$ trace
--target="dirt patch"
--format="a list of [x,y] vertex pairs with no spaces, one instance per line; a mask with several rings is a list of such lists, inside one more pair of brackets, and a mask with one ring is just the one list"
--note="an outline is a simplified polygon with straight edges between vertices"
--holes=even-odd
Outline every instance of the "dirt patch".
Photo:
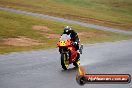
[[88,38],[95,37],[97,35],[95,33],[91,32],[79,32],[78,35],[81,39],[83,37]]
[[39,40],[30,39],[32,38],[27,38],[23,36],[19,36],[18,38],[8,38],[3,40],[3,44],[7,45],[18,46],[30,46],[41,45],[43,44],[38,41]]
[[108,35],[103,34],[99,34],[95,32],[78,32],[78,35],[81,39],[83,37],[87,38],[98,37],[106,37]]
[[46,34],[47,38],[50,39],[59,39],[60,38],[60,34]]
[[44,36],[49,39],[59,39],[61,35],[59,34],[50,33],[42,32],[43,33],[39,33],[43,36]]
[[35,30],[40,30],[47,31],[51,30],[46,26],[38,25],[34,25],[32,28]]
[[78,34],[77,32],[78,36],[82,36],[87,34],[87,32],[78,32]]

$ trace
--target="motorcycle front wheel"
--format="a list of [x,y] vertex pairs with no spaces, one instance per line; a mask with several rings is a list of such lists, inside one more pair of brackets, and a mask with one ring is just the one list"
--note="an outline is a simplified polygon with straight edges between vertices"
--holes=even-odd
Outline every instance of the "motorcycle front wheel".
[[62,53],[61,56],[61,65],[64,70],[67,70],[69,65],[69,62],[68,57],[66,53]]

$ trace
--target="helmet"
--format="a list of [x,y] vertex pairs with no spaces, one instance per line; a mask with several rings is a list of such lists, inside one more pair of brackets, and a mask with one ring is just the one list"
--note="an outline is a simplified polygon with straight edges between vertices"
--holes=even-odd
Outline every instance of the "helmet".
[[70,34],[71,30],[72,29],[68,26],[67,25],[64,29],[64,33],[66,34]]

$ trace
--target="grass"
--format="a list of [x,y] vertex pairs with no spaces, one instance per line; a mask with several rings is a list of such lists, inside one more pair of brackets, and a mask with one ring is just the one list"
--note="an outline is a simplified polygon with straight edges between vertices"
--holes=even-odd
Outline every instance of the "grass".
[[[0,46],[0,54],[12,52],[22,51],[26,51],[40,49],[54,48],[56,47],[56,43],[58,40],[58,38],[51,39],[47,38],[47,36],[46,35],[42,35],[42,33],[55,34],[61,34],[63,32],[63,28],[65,25],[69,25],[79,33],[88,33],[88,35],[83,34],[85,35],[80,36],[81,41],[84,43],[93,43],[100,42],[113,41],[125,39],[131,39],[132,37],[132,36],[128,35],[124,35],[108,32],[106,32],[94,29],[83,27],[76,25],[64,24],[66,23],[59,22],[43,19],[36,17],[19,14],[14,13],[5,11],[0,11]],[[3,44],[2,41],[3,39],[12,38],[17,38],[19,36],[26,36],[26,37],[40,41],[40,42],[44,44],[41,45],[35,46],[14,46]],[[49,31],[35,30],[33,28],[34,25],[42,25],[46,26],[50,29]]]
[[34,12],[42,13],[50,15],[62,17],[70,19],[78,20],[80,21],[89,22],[100,25],[105,25],[107,26],[120,28],[126,30],[132,31],[132,0],[29,0],[31,1],[27,0],[0,0],[0,6],[5,7],[11,8],[18,9],[26,10]]

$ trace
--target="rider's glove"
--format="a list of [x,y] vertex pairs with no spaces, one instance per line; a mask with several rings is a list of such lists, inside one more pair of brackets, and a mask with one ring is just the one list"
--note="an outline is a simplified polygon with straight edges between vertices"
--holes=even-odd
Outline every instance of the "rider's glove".
[[72,42],[72,45],[76,46],[77,44],[77,42]]

